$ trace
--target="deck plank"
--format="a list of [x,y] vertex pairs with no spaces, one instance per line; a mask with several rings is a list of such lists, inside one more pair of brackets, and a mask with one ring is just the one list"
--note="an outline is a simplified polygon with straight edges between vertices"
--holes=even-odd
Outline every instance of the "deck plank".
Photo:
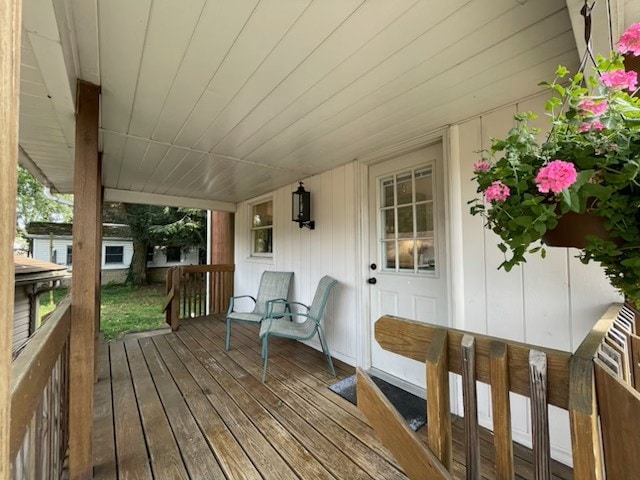
[[[314,400],[320,397],[314,392],[311,398],[306,397],[292,385],[293,376],[280,370],[276,365],[270,371],[270,376],[265,385],[272,395],[267,399],[271,401],[275,398],[281,399],[291,410],[296,412],[330,442],[338,448],[364,471],[372,477],[380,480],[391,479],[402,479],[407,478],[404,474],[378,455],[356,436],[354,430],[347,431],[340,424],[345,416],[340,408],[332,404],[326,410],[320,410],[320,406]],[[241,367],[253,376],[257,380],[261,379],[260,355],[246,355],[252,353],[247,349],[229,351],[229,356]],[[193,337],[208,338],[218,348],[222,346],[223,338],[200,324],[188,326],[188,331]],[[375,436],[371,435],[367,440],[373,440]]]
[[183,458],[185,466],[191,478],[210,478],[221,479],[225,478],[220,466],[216,460],[180,392],[167,370],[159,354],[152,341],[152,337],[147,337],[139,340],[144,356],[155,383],[156,387]]
[[219,361],[221,357],[225,357],[224,349],[214,356],[200,342],[195,340],[186,332],[180,332],[176,335],[186,346],[207,368],[219,383],[231,396],[238,405],[261,431],[288,463],[296,474],[303,478],[336,478],[317,460],[312,451],[297,439],[290,430],[283,425],[278,417],[255,398],[255,390],[264,387],[260,386],[249,386],[245,383],[250,377],[246,372],[238,375],[233,375],[225,369]]
[[114,422],[111,389],[111,375],[109,357],[109,343],[100,343],[99,348],[97,370],[97,381],[94,387],[94,423],[93,444],[94,480],[109,480],[117,478],[117,468],[114,435]]
[[112,342],[110,346],[115,437],[115,441],[117,456],[117,466],[120,477],[134,480],[153,479],[147,457],[147,450],[143,430],[124,346],[123,342]]
[[144,360],[139,343],[135,339],[124,342],[140,413],[152,468],[153,475],[155,480],[176,480],[189,478],[181,458],[180,452],[149,371]]
[[280,458],[272,447],[256,429],[247,428],[251,423],[239,409],[229,408],[234,404],[232,399],[226,394],[203,367],[188,350],[180,348],[172,348],[166,338],[157,338],[154,342],[187,402],[222,466],[227,477],[232,478],[260,479],[262,476],[256,467],[260,468],[267,477],[288,479],[296,477],[283,461],[277,462]]
[[276,396],[256,378],[242,368],[228,355],[221,352],[222,344],[214,342],[203,336],[198,336],[195,340],[228,372],[235,378],[242,377],[244,386],[259,403],[272,414],[275,419],[304,445],[309,449],[313,449],[312,454],[330,471],[338,478],[344,478],[368,480],[372,478],[357,466],[347,455],[324,437],[297,412],[289,407],[284,400]]
[[[329,385],[353,373],[354,369],[343,362],[335,361],[337,377],[329,373],[322,353],[298,342],[285,339],[270,340],[269,367],[266,385],[260,383],[262,361],[257,327],[241,324],[234,331],[234,342],[229,353],[224,350],[225,323],[222,316],[185,321],[178,332],[150,337],[141,336],[110,343],[111,357],[104,352],[100,355],[95,405],[94,466],[95,478],[208,478],[292,480],[296,478],[313,480],[351,478],[406,479],[394,457],[381,443],[358,408],[329,390]],[[452,416],[453,478],[465,478],[462,420]],[[490,430],[480,429],[482,479],[496,479],[494,464],[495,453]],[[514,443],[515,479],[532,480],[532,455],[526,447]],[[573,476],[570,468],[556,462],[553,466],[554,480],[569,480]],[[417,433],[426,442],[425,428]],[[160,444],[164,436],[168,445]]]

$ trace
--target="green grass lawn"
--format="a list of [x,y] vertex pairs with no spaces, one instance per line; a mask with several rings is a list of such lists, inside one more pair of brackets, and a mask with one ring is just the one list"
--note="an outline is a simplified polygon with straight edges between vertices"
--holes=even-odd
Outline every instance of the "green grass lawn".
[[[101,331],[106,339],[113,339],[123,333],[147,330],[157,328],[164,324],[164,315],[161,311],[164,298],[164,284],[153,284],[140,287],[129,285],[104,285],[101,290]],[[54,290],[54,304],[49,304],[49,294],[45,293],[40,298],[40,312],[41,316],[53,310],[55,304],[67,293],[67,289],[62,288]]]

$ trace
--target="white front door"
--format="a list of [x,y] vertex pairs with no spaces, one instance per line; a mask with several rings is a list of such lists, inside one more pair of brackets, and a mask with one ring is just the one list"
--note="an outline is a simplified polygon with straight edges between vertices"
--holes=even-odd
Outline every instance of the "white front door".
[[369,215],[370,220],[369,277],[372,342],[371,355],[372,367],[417,385],[424,387],[424,365],[383,350],[375,340],[373,325],[380,316],[388,314],[420,321],[448,325],[448,285],[447,280],[444,190],[443,159],[442,144],[438,143],[421,150],[372,166],[369,170]]

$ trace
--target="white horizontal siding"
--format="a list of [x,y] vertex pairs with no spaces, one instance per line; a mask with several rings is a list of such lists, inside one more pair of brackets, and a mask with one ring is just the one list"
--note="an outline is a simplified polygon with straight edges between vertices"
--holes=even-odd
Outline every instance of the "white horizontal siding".
[[[103,240],[101,263],[103,270],[129,268],[133,254],[133,243],[129,240]],[[67,247],[72,245],[72,238],[55,238],[51,241],[46,238],[33,238],[33,258],[45,261],[50,261],[62,265],[67,265]],[[123,246],[123,262],[116,264],[105,264],[105,256],[106,246]]]
[[[317,283],[322,276],[329,275],[340,281],[334,289],[327,305],[323,323],[329,347],[335,356],[354,365],[357,357],[356,346],[357,317],[356,302],[357,260],[355,255],[357,238],[354,234],[357,207],[354,195],[356,180],[355,174],[356,166],[352,163],[304,180],[306,189],[311,192],[312,218],[316,223],[315,230],[301,229],[291,219],[291,192],[298,188],[295,183],[271,193],[274,205],[273,259],[250,258],[250,202],[243,202],[238,205],[235,222],[235,291],[237,295],[250,294],[255,295],[262,272],[266,270],[293,271],[294,276],[290,299],[307,304],[311,303]],[[314,345],[319,348],[317,341],[313,340]]]
[[29,337],[30,311],[30,306],[29,299],[24,287],[19,287],[15,289],[14,311],[13,328],[12,352],[15,352],[25,344]]

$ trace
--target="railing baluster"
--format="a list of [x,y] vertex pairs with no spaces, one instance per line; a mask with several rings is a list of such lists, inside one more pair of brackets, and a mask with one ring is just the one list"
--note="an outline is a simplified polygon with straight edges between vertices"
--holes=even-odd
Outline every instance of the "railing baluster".
[[490,348],[490,366],[494,440],[496,474],[499,479],[514,479],[513,446],[512,442],[509,383],[508,347],[505,342],[492,341]]
[[461,345],[462,377],[464,410],[466,465],[466,476],[467,480],[479,480],[481,477],[480,464],[480,444],[478,423],[477,416],[477,401],[476,384],[475,361],[475,337],[466,334],[462,336]]
[[545,353],[535,350],[531,350],[529,356],[531,399],[533,434],[533,443],[535,480],[551,480],[550,457],[550,449],[547,396],[547,359]]
[[449,392],[448,351],[448,338],[447,329],[438,329],[431,341],[427,354],[426,362],[427,412],[428,446],[438,458],[446,469],[451,473],[453,460],[452,449],[450,403]]

